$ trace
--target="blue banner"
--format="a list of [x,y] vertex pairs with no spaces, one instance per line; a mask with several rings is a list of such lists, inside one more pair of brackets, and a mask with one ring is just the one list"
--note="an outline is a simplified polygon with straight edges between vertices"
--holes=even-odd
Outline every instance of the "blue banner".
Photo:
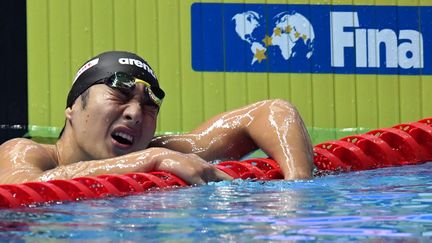
[[324,73],[353,74],[389,74],[412,75],[432,75],[432,7],[392,6],[310,5],[272,4],[194,3],[191,8],[192,44],[192,66],[195,71],[242,72]]

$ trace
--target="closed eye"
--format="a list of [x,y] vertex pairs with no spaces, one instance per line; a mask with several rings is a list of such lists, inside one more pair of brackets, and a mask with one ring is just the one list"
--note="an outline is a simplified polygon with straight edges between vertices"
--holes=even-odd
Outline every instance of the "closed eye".
[[157,118],[159,111],[159,107],[151,105],[143,105],[141,109],[143,116],[154,119],[158,119]]
[[143,111],[148,111],[154,113],[156,113],[156,115],[159,111],[159,106],[156,105],[156,104],[148,102],[144,103],[141,103],[141,107]]
[[109,93],[114,100],[119,101],[122,103],[127,103],[131,98],[132,100],[133,94],[132,96],[130,92],[122,92],[122,90],[118,89],[111,88]]

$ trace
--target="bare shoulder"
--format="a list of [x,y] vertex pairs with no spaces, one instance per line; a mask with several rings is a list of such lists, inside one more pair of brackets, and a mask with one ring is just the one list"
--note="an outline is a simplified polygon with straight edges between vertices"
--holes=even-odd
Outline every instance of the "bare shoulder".
[[24,138],[16,138],[7,141],[0,145],[0,152],[2,152],[2,154],[11,150],[23,148],[27,148],[29,146],[33,146],[43,148],[40,144],[37,143],[32,140]]
[[266,109],[289,110],[296,110],[296,107],[290,102],[286,100],[282,99],[266,99],[268,100],[263,100],[255,102],[245,106],[245,107],[239,109],[237,109],[241,111],[243,108],[247,108],[256,109],[257,107]]
[[55,158],[55,153],[53,149],[53,145],[41,144],[29,139],[23,138],[16,138],[7,141],[0,146],[0,167],[4,168],[8,168],[19,167],[24,165],[37,167],[42,170],[49,169],[56,165]]

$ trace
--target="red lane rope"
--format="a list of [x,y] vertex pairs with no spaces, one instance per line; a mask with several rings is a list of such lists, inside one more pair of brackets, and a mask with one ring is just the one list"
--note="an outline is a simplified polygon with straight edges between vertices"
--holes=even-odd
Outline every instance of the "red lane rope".
[[432,161],[432,118],[427,118],[416,122],[399,124],[392,127],[373,130],[363,134],[345,137],[335,141],[326,142],[319,144],[314,147],[314,162],[318,169],[323,170],[330,170],[349,171],[362,170],[422,163],[428,161]]
[[[390,128],[376,129],[365,134],[348,136],[337,140],[325,142],[314,146],[314,162],[319,170],[330,171],[349,171],[364,170],[421,163],[432,160],[432,118],[427,118],[416,122],[399,124]],[[12,184],[0,185],[0,208],[10,208],[62,201],[68,201],[100,198],[110,196],[124,196],[142,192],[154,188],[184,187],[189,185],[178,177],[170,173],[161,171],[146,173],[130,173],[122,175],[107,175],[80,177],[68,180],[53,180],[45,182],[31,182],[19,184]],[[272,180],[284,178],[279,166],[275,161],[269,158],[257,158],[241,161],[227,161],[219,163],[216,167],[234,178],[243,179]]]

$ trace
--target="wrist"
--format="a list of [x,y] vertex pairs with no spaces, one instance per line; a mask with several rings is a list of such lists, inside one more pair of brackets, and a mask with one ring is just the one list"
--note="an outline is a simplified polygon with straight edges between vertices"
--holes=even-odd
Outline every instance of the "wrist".
[[155,171],[160,170],[161,164],[163,161],[167,159],[173,157],[169,155],[171,155],[175,152],[168,149],[159,147],[153,147],[151,148],[146,149],[147,154],[148,152],[149,159],[151,163],[152,167],[152,171]]

